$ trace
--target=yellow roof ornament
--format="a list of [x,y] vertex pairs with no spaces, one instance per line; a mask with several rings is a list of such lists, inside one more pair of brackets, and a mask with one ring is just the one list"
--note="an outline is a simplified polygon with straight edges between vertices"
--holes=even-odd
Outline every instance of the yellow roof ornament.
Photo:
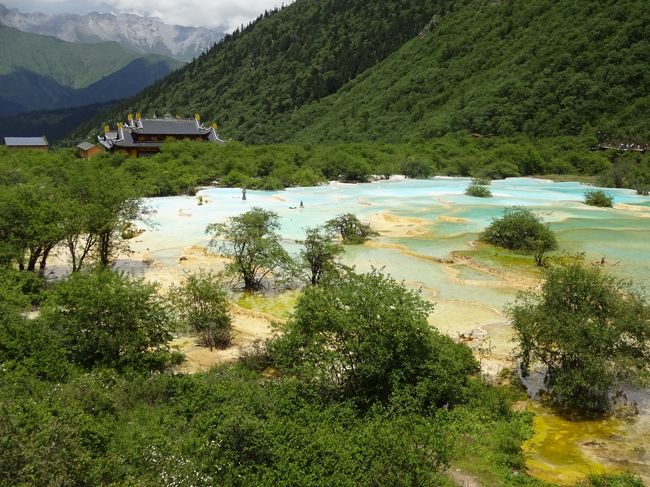
[[197,122],[201,120],[200,113],[199,115],[198,113],[194,115],[194,117]]

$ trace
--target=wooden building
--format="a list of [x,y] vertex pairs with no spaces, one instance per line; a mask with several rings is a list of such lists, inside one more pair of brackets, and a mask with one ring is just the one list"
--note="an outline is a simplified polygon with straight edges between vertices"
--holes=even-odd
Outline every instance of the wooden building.
[[25,150],[48,151],[48,142],[45,136],[39,137],[4,137],[4,145],[10,148],[14,149]]
[[103,146],[99,146],[88,142],[82,142],[76,146],[79,157],[86,159],[89,159],[94,156],[104,152]]
[[172,117],[168,115],[160,119],[156,118],[144,119],[138,113],[135,118],[129,115],[127,124],[117,123],[117,131],[110,131],[109,126],[105,127],[103,136],[98,137],[99,143],[109,151],[115,151],[124,153],[134,157],[140,157],[152,155],[158,153],[163,143],[168,140],[192,140],[213,143],[224,143],[217,133],[215,123],[210,127],[203,126],[198,115],[193,119],[181,119]]

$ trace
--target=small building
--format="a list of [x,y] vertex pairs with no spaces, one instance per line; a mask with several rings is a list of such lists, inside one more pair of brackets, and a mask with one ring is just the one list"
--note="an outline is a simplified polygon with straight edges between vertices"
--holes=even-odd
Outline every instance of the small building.
[[4,137],[4,145],[10,148],[15,149],[28,150],[47,151],[49,147],[48,142],[45,136],[39,137]]
[[77,152],[79,157],[86,159],[89,159],[94,156],[104,152],[103,146],[99,146],[88,142],[82,142],[76,146],[78,151]]
[[133,157],[141,157],[148,156],[158,153],[164,142],[168,140],[191,140],[212,143],[224,143],[216,131],[216,124],[206,128],[201,122],[198,114],[194,119],[185,119],[175,118],[168,115],[160,119],[156,118],[144,119],[138,113],[134,119],[129,113],[127,124],[118,123],[116,131],[111,132],[107,125],[104,129],[104,135],[98,137],[99,143],[109,151],[120,152],[127,154]]

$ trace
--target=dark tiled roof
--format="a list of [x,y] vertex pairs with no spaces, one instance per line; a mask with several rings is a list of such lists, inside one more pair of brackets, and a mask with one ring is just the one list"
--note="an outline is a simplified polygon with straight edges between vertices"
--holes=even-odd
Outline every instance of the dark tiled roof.
[[47,147],[48,143],[45,137],[5,137],[4,139],[6,146],[25,146],[29,147],[38,146],[43,146]]
[[102,137],[97,137],[100,144],[110,150],[114,147],[123,148],[159,148],[163,145],[164,141],[142,141],[134,140],[134,135],[158,135],[172,137],[198,136],[212,143],[225,143],[211,127],[205,127],[193,119],[176,119],[166,118],[164,119],[143,119],[134,121],[134,126],[125,125],[116,132],[108,132]]
[[95,147],[95,145],[88,142],[83,142],[79,144],[76,147],[82,150],[88,150],[94,147]]
[[136,133],[150,135],[206,135],[211,129],[198,126],[196,121],[192,119],[143,119],[139,121],[143,127],[139,127],[138,121],[135,122],[136,127],[131,129]]

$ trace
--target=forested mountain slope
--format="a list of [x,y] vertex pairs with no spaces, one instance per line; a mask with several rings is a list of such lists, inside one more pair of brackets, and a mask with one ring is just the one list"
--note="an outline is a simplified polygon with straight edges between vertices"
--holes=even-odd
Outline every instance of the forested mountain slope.
[[219,121],[228,136],[252,142],[270,142],[269,129],[289,112],[309,102],[333,94],[348,81],[385,58],[418,33],[441,7],[443,0],[299,0],[289,6],[262,16],[242,31],[237,31],[192,63],[143,92],[128,104],[122,104],[110,112],[114,115],[127,112],[192,114],[197,112]]
[[591,126],[603,139],[648,141],[650,134],[650,12],[644,0],[599,1],[539,0],[533,2],[512,0],[503,2],[477,1],[439,20],[428,34],[416,37],[391,57],[348,84],[335,95],[301,110],[292,117],[292,123],[276,127],[281,137],[290,137],[300,129],[299,140],[419,140],[461,130],[484,134],[509,135],[520,131],[534,136],[577,134]]
[[219,122],[225,135],[248,142],[384,140],[394,142],[425,139],[456,131],[503,135],[523,133],[539,137],[602,131],[601,137],[646,141],[650,133],[650,70],[649,11],[644,0],[599,1],[543,0],[532,2],[521,0],[382,1],[300,0],[282,10],[262,16],[247,28],[230,36],[202,57],[143,92],[129,102],[116,106],[93,124],[98,128],[104,120],[125,117],[127,112],[192,114],[198,112]]

